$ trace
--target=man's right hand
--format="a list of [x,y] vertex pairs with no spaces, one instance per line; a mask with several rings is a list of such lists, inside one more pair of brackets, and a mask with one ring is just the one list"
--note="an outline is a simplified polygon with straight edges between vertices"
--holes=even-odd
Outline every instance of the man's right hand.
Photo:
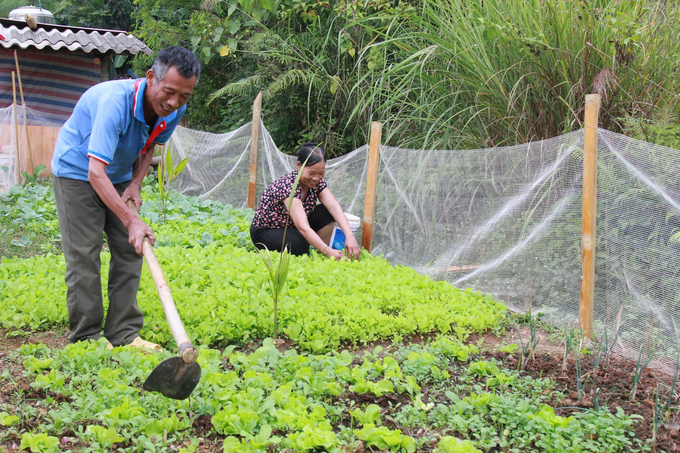
[[152,245],[154,244],[156,239],[151,228],[138,217],[132,221],[128,227],[129,237],[129,242],[135,249],[138,254],[143,255],[143,250],[142,246],[144,238],[148,237]]

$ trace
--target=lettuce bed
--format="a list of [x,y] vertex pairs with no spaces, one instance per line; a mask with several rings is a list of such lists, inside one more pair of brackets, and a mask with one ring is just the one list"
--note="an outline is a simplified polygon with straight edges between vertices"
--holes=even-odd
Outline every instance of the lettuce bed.
[[[342,343],[364,343],[373,340],[399,338],[405,335],[457,331],[482,331],[494,325],[506,309],[490,297],[470,290],[461,291],[444,282],[435,282],[406,267],[390,265],[387,261],[364,253],[360,261],[334,262],[316,254],[292,258],[285,292],[279,304],[280,332],[306,349],[316,351],[328,350]],[[258,254],[227,243],[221,247],[213,243],[205,247],[158,247],[156,252],[187,330],[199,345],[218,345],[269,336],[273,333],[273,305],[267,284],[267,273]],[[30,259],[9,259],[0,264],[0,326],[10,330],[38,330],[67,325],[63,256],[46,255]],[[145,267],[138,299],[146,318],[142,335],[152,341],[174,347],[151,276]],[[103,268],[109,264],[108,252],[102,252]],[[107,280],[105,271],[102,284],[106,288]]]
[[[504,306],[477,292],[459,290],[444,282],[435,282],[407,267],[390,265],[387,261],[364,252],[360,261],[334,262],[314,253],[309,256],[291,258],[287,284],[279,304],[279,326],[281,333],[306,350],[325,351],[347,343],[363,343],[380,339],[396,339],[413,334],[482,331],[492,326],[505,312]],[[152,227],[157,237],[156,252],[187,330],[194,341],[202,345],[222,345],[273,335],[273,304],[268,287],[266,267],[250,243],[248,231],[253,210],[235,208],[170,191],[163,216],[155,187],[147,181],[143,189],[144,203],[141,214]],[[27,259],[4,258],[0,264],[0,326],[15,334],[26,331],[47,329],[68,324],[65,299],[63,255],[46,254]],[[48,223],[51,227],[41,229],[58,240],[54,200],[51,188],[40,186],[14,189],[12,195],[2,199],[8,212],[35,213],[22,224],[27,231]],[[142,336],[164,345],[174,346],[153,281],[145,266],[138,298],[146,319]],[[106,249],[102,252],[102,287],[106,289],[109,255]]]
[[[142,382],[170,351],[150,355],[126,346],[107,351],[104,342],[83,342],[52,350],[41,344],[25,344],[11,358],[24,366],[21,379],[31,398],[41,395],[34,404],[16,407],[0,403],[0,420],[10,438],[26,446],[36,444],[34,451],[59,452],[59,442],[75,451],[112,452],[158,451],[188,453],[198,451],[219,451],[237,453],[283,451],[324,451],[336,453],[365,450],[410,453],[429,450],[438,453],[473,452],[504,450],[555,453],[559,452],[630,451],[634,448],[634,418],[619,408],[616,413],[588,411],[568,417],[558,416],[548,403],[555,385],[550,379],[533,379],[478,358],[479,350],[448,335],[430,343],[366,352],[359,358],[347,351],[320,354],[279,351],[268,338],[250,355],[230,347],[223,352],[201,348],[199,359],[203,377],[190,398],[178,402],[140,388]],[[454,436],[472,439],[460,442]]]

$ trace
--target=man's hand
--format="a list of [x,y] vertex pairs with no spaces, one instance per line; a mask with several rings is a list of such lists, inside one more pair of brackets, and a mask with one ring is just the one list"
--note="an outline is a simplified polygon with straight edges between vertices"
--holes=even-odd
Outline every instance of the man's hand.
[[134,197],[126,194],[135,194],[139,195],[139,187],[128,187],[122,196],[120,196],[111,182],[106,173],[106,164],[96,159],[90,159],[88,175],[88,179],[94,189],[106,206],[113,211],[116,216],[121,220],[128,230],[129,236],[129,242],[135,249],[137,253],[143,254],[142,245],[145,236],[149,237],[152,244],[155,242],[155,237],[150,227],[143,222],[135,212],[122,200],[126,197],[135,203]]
[[140,191],[141,193],[141,188],[139,184],[133,181],[125,190],[121,196],[123,202],[127,203],[128,200],[132,200],[136,207],[138,212],[143,202],[142,201]]
[[152,245],[155,243],[155,236],[151,228],[138,217],[132,221],[128,227],[129,238],[129,242],[135,249],[138,254],[143,255],[143,250],[142,246],[144,237],[148,237]]

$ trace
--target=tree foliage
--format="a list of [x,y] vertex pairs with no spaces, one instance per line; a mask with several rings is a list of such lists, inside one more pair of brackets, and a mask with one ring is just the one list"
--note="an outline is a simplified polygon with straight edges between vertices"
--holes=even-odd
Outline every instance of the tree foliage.
[[[186,120],[191,127],[216,132],[231,130],[250,120],[253,101],[259,90],[264,92],[263,119],[279,147],[292,152],[301,141],[323,141],[330,156],[343,154],[366,142],[370,121],[383,121],[384,143],[415,148],[473,148],[525,142],[546,138],[581,128],[585,95],[596,91],[602,95],[601,126],[614,131],[640,135],[642,125],[649,131],[661,120],[672,128],[678,125],[677,111],[680,88],[679,40],[680,10],[669,2],[593,0],[402,0],[126,0],[44,0],[43,6],[52,10],[59,22],[97,28],[128,29],[155,51],[169,45],[182,45],[196,52],[203,64],[202,78],[190,102]],[[136,73],[143,74],[154,58],[139,54],[134,61]],[[19,6],[19,0],[4,0],[0,12]]]
[[169,4],[154,0],[138,0],[138,30],[155,49],[172,42],[190,46],[204,62],[207,74],[190,114],[193,125],[214,130],[232,128],[248,120],[252,101],[259,90],[264,92],[263,117],[273,137],[282,149],[292,151],[301,140],[323,141],[331,156],[342,154],[366,142],[370,121],[383,121],[384,143],[417,148],[470,148],[519,143],[546,138],[581,128],[585,95],[596,91],[602,95],[601,126],[618,132],[625,131],[625,116],[643,119],[659,116],[658,109],[677,110],[680,75],[678,40],[673,37],[680,21],[677,6],[655,2],[571,1],[432,0],[407,2],[332,0],[244,0],[229,2],[210,0]]
[[134,7],[132,0],[61,0],[54,7],[52,11],[55,16],[57,23],[84,27],[130,31],[133,25],[132,18]]

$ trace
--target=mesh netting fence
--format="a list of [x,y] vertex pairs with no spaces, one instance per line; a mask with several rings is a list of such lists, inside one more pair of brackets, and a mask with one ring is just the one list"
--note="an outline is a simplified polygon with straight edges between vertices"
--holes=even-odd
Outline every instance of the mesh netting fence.
[[[583,130],[551,139],[516,146],[471,150],[413,150],[381,146],[372,246],[372,254],[381,254],[392,263],[405,265],[461,288],[469,288],[488,293],[517,311],[539,313],[557,325],[576,328],[578,323],[581,264],[581,226],[583,154]],[[599,156],[594,331],[601,336],[607,331],[610,342],[616,337],[616,350],[630,357],[637,357],[640,347],[661,357],[655,365],[670,364],[676,355],[680,309],[680,157],[679,151],[646,143],[600,129],[598,133]],[[190,157],[188,167],[175,182],[177,190],[244,208],[247,204],[251,124],[232,132],[218,135],[177,128],[169,148],[180,157]],[[367,145],[327,163],[327,183],[345,211],[363,217],[368,154]],[[263,125],[258,157],[257,198],[274,179],[292,170],[296,159],[279,151]]]
[[14,105],[4,108],[0,108],[0,190],[6,190],[13,185],[21,182],[21,176],[18,169],[29,169],[28,142],[28,129],[24,126],[53,126],[53,123],[44,117],[37,111],[28,107],[17,105],[16,110]]

